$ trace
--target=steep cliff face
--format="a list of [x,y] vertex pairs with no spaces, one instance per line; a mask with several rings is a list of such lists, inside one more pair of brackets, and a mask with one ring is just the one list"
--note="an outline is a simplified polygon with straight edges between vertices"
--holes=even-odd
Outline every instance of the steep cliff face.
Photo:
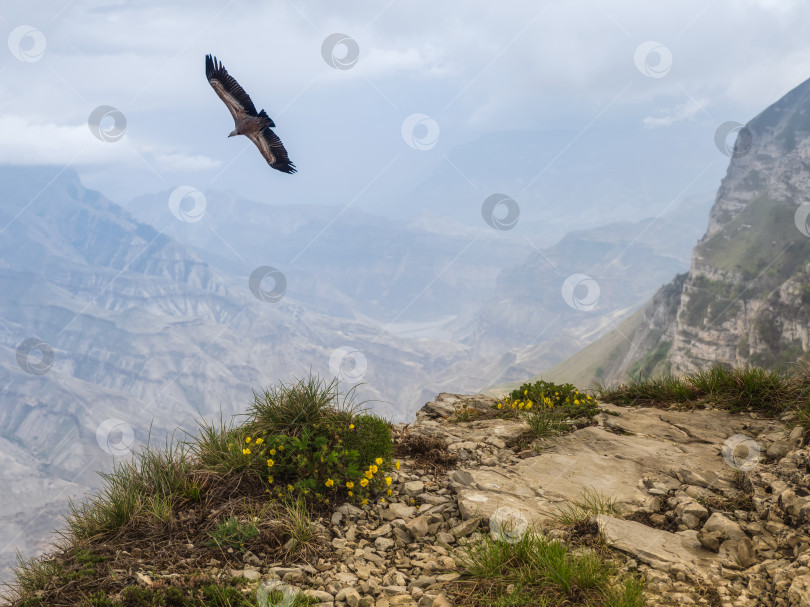
[[[770,368],[784,368],[810,350],[810,79],[756,116],[739,132],[726,177],[722,181],[711,210],[706,232],[692,251],[690,269],[663,286],[643,308],[566,361],[541,373],[543,379],[588,385],[595,379],[608,382],[625,380],[629,374],[651,375],[662,372],[687,373],[717,362],[739,365],[754,364]],[[511,386],[492,387],[493,394]]]
[[641,332],[647,337],[644,347],[639,347],[629,368],[637,371],[668,370],[677,373],[689,372],[716,361],[738,364],[752,363],[768,367],[780,367],[807,352],[810,345],[810,232],[805,204],[810,202],[810,81],[805,82],[751,120],[738,135],[730,164],[711,211],[707,232],[693,250],[690,269],[684,280],[677,279],[664,287],[645,310],[639,331],[632,341],[643,341]]

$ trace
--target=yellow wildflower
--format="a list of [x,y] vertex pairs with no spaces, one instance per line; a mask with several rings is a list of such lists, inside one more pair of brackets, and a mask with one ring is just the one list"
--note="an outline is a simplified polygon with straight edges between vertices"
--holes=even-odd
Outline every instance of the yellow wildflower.
[[270,459],[267,460],[267,465],[268,467],[272,467],[274,464],[275,463],[274,460]]
[[349,489],[351,489],[354,487],[354,483],[351,481],[347,481],[346,483],[346,487]]
[[349,427],[350,430],[352,430],[356,427],[355,426],[354,424],[350,424]]
[[497,407],[498,409],[502,409],[502,404],[500,403],[498,403]]
[[395,467],[397,470],[400,469],[400,462],[401,461],[397,460],[395,466]]
[[364,477],[365,475],[366,479],[371,479],[373,476],[373,472],[372,474],[371,470],[367,470],[364,474]]
[[360,482],[361,487],[365,487],[368,485],[368,481],[366,478],[362,478]]
[[348,491],[348,496],[351,497],[353,496],[353,492],[352,491]]
[[392,482],[392,477],[385,477],[385,481],[387,486],[390,486]]
[[377,465],[371,465],[369,469],[372,473],[376,473],[378,472],[378,468]]
[[526,406],[526,410],[531,409],[533,403],[532,402],[528,402]]
[[257,438],[255,442],[256,445],[260,445],[265,441],[261,438]]
[[575,405],[579,405],[580,403],[581,402],[577,399],[575,399],[574,402]]
[[269,451],[270,456],[271,455],[275,455],[276,454],[276,450],[274,448]]
[[331,487],[334,485],[334,481],[330,478],[325,482],[325,486],[330,487]]
[[294,488],[293,485],[289,484],[287,486],[287,490],[290,492],[292,492]]
[[365,497],[362,501],[362,505],[365,506],[368,504],[368,499],[366,498]]
[[271,485],[274,481],[274,478],[271,474],[269,477],[268,475],[268,481]]
[[376,457],[375,462],[378,466],[383,464],[383,458],[377,458]]
[[251,437],[249,436],[245,438],[245,442],[248,443],[252,442],[251,441]]
[[392,490],[390,489],[387,490],[387,494],[389,497],[392,493]]
[[249,448],[245,448],[242,450],[243,454],[247,455],[251,454],[251,452]]

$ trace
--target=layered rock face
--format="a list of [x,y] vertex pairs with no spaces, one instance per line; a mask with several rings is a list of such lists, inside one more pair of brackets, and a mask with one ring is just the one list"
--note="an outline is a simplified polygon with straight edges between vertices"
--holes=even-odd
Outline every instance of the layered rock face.
[[641,344],[631,356],[635,370],[692,372],[716,361],[738,364],[750,363],[775,368],[794,361],[810,348],[810,228],[810,80],[797,87],[749,122],[739,133],[728,171],[719,188],[706,233],[693,251],[689,273],[666,285],[646,308],[641,330],[633,339]]

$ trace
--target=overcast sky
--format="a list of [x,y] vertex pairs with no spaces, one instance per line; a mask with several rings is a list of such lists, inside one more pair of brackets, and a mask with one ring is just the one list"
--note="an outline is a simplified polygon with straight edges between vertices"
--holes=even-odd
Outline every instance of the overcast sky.
[[[553,161],[561,166],[576,160],[585,141],[598,146],[600,133],[628,132],[643,137],[656,130],[657,147],[685,150],[695,161],[675,177],[671,188],[715,191],[729,161],[714,147],[714,131],[727,120],[743,123],[810,76],[810,3],[799,0],[584,0],[495,3],[476,0],[386,0],[338,4],[319,0],[195,0],[186,2],[45,0],[34,3],[5,3],[0,11],[0,28],[9,45],[0,51],[0,163],[73,166],[87,183],[119,202],[186,184],[201,189],[230,189],[265,202],[311,202],[373,206],[373,200],[397,195],[427,178],[461,146],[496,132],[561,130],[572,135],[561,143]],[[205,80],[203,55],[213,52],[252,97],[256,106],[267,110],[299,171],[294,177],[272,171],[246,138],[226,139],[234,123]],[[94,134],[88,123],[95,109],[110,106]],[[523,176],[524,185],[538,179],[540,168]],[[632,179],[630,168],[615,179]],[[662,151],[662,162],[673,163]]]

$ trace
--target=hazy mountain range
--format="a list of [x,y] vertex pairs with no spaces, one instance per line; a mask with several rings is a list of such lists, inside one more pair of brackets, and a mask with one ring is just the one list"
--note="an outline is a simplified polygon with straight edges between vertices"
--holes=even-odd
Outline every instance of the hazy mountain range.
[[[97,474],[151,436],[160,445],[176,427],[194,430],[194,417],[242,413],[256,388],[312,373],[342,377],[344,389],[362,380],[358,396],[388,418],[404,420],[439,391],[471,392],[493,383],[524,377],[557,363],[608,329],[613,321],[633,309],[668,276],[687,267],[689,250],[705,224],[706,203],[692,202],[666,216],[572,233],[550,247],[501,229],[465,227],[447,219],[422,217],[409,223],[375,216],[350,208],[299,205],[271,206],[215,191],[200,193],[174,189],[128,202],[127,210],[84,187],[73,169],[0,167],[0,456],[5,490],[0,498],[0,561],[10,563],[15,547],[31,553],[55,526],[69,496],[79,498],[99,484]],[[564,298],[561,286],[570,272],[590,273],[603,292],[591,310],[573,309]],[[561,315],[551,328],[537,330],[549,314]]]

